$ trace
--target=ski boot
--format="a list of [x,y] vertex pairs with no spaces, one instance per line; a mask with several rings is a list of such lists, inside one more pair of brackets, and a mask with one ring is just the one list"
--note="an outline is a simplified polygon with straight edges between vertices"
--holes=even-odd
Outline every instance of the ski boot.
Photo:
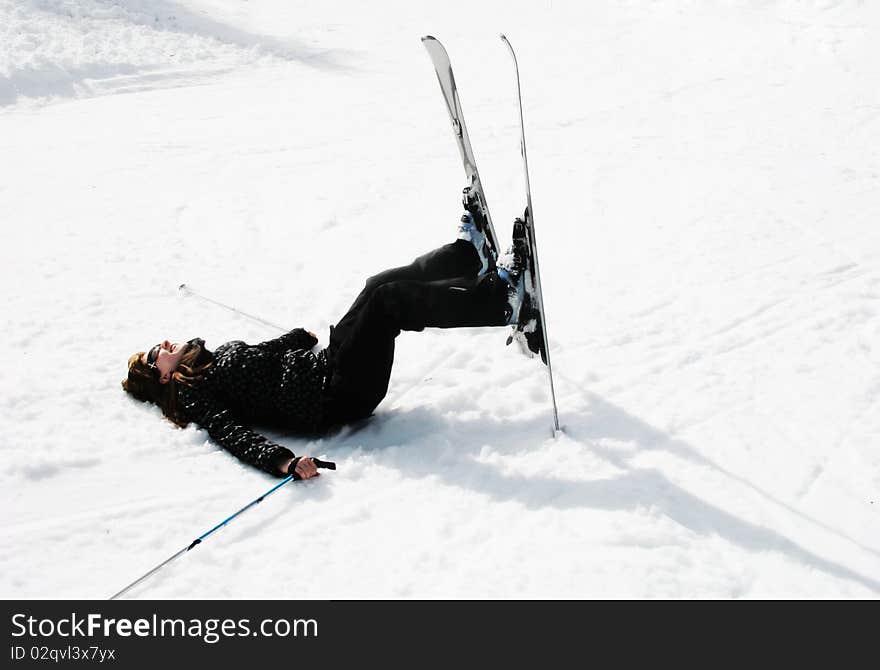
[[478,235],[477,241],[469,237],[463,237],[473,243],[477,249],[483,262],[483,268],[479,274],[495,270],[498,253],[498,245],[492,234],[492,230],[488,223],[485,206],[477,190],[471,185],[463,188],[462,203],[465,212],[462,218],[462,225],[469,224],[473,225]]
[[530,357],[540,353],[543,362],[547,364],[543,333],[534,283],[532,276],[532,260],[525,223],[518,217],[513,224],[513,242],[507,253],[498,259],[498,273],[508,284],[508,322],[512,327],[512,331],[507,340],[508,346],[515,340],[523,352]]
[[478,254],[481,265],[480,269],[477,274],[478,277],[483,275],[495,268],[495,255],[492,251],[484,231],[478,228],[473,216],[470,212],[465,211],[462,216],[458,228],[458,233],[457,238],[471,243],[475,248]]

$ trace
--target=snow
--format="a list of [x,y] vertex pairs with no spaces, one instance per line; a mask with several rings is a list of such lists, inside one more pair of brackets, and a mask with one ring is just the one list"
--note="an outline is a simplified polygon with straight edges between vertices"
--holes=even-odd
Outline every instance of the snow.
[[128,595],[137,598],[872,598],[880,595],[880,228],[880,46],[880,9],[860,2],[509,2],[384,3],[190,0],[0,0],[0,207],[4,345],[0,350],[1,505],[0,594],[6,598],[105,598],[277,483],[233,459],[193,427],[179,431],[119,388],[128,356],[162,338],[260,341],[277,335],[272,328],[176,290],[182,284],[270,321],[327,335],[368,276],[453,239],[464,177],[435,76],[419,38],[433,33],[449,50],[493,219],[502,237],[524,204],[512,65],[498,32],[509,36],[520,61],[533,195],[562,433],[554,438],[544,367],[504,345],[505,329],[403,333],[389,393],[371,421],[315,441],[269,432],[296,452],[335,460],[340,468],[313,481],[289,484]]

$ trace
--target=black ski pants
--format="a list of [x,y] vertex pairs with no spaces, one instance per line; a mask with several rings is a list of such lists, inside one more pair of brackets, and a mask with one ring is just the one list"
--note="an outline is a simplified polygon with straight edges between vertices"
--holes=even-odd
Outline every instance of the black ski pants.
[[470,242],[458,240],[421,256],[408,265],[388,270],[371,277],[348,311],[331,331],[327,354],[331,372],[325,391],[325,416],[329,424],[345,423],[368,417],[386,395],[394,357],[395,339],[401,330],[420,331],[427,327],[446,328],[506,325],[507,283],[493,271],[477,278],[480,265],[478,253]]

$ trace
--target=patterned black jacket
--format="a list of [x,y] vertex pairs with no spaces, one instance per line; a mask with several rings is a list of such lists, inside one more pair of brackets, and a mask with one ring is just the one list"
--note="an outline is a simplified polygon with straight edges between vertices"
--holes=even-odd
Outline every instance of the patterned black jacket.
[[187,418],[206,430],[214,441],[243,461],[277,476],[283,476],[278,467],[282,461],[295,457],[293,452],[255,432],[245,424],[257,423],[282,427],[304,433],[315,433],[323,424],[322,398],[328,366],[325,351],[315,353],[310,350],[318,341],[304,329],[297,328],[275,339],[255,345],[234,341],[223,344],[213,354],[215,363],[200,382],[191,387],[181,386],[180,396]]

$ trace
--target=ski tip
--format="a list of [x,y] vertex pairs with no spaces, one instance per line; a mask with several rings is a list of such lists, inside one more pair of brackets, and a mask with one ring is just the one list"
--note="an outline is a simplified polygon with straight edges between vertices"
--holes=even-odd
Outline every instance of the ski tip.
[[189,290],[188,286],[184,283],[178,287],[178,291],[183,292],[188,292]]
[[436,41],[438,40],[434,37],[430,35],[426,35],[421,37],[421,41],[423,42],[428,41]]
[[518,66],[516,63],[516,56],[512,45],[508,38],[502,33],[500,37],[507,47],[514,61],[516,68],[518,74]]

